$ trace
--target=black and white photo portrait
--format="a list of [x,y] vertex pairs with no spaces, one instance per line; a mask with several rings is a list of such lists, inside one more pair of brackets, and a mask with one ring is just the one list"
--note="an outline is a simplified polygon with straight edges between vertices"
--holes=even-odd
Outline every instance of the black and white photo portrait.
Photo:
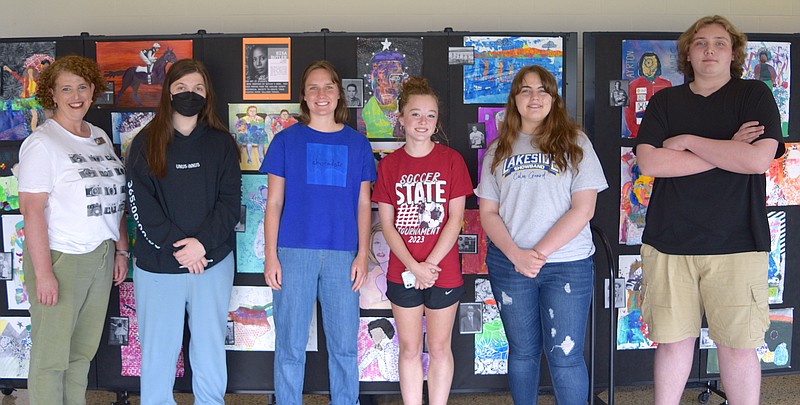
[[[626,282],[626,278],[615,278],[614,281],[614,296],[615,308],[626,308],[626,288],[625,286]],[[610,296],[609,279],[605,279],[605,308],[609,308]]]
[[126,317],[110,317],[109,331],[108,344],[112,346],[127,346],[129,337],[129,319]]
[[0,255],[0,280],[12,280],[13,276],[13,252],[2,252]]
[[482,332],[482,303],[459,303],[459,330],[460,334],[477,334]]
[[363,89],[364,85],[363,79],[342,79],[342,85],[344,89],[345,93],[345,100],[348,108],[363,108]]
[[478,242],[478,235],[474,234],[459,234],[457,241],[458,250],[460,254],[478,254],[477,248]]
[[235,330],[234,321],[232,320],[228,320],[226,326],[225,342],[224,343],[226,346],[235,345]]
[[486,138],[485,123],[468,123],[467,127],[469,143],[471,149],[482,149],[486,148]]
[[629,105],[629,97],[628,92],[629,80],[609,80],[610,106],[615,107],[623,107]]

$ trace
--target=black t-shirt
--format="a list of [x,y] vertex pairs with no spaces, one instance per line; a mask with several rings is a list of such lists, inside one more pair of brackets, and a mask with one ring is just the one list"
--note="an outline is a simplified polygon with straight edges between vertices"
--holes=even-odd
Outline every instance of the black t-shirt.
[[[642,240],[664,254],[708,255],[770,250],[770,237],[766,213],[765,176],[761,174],[739,174],[716,168],[705,172],[687,176],[655,179],[646,219],[646,225]],[[773,138],[780,143],[775,157],[781,156],[784,150],[779,112],[772,94],[763,82],[752,80],[732,79],[720,89],[706,97],[692,93],[688,84],[662,90],[651,98],[638,134],[637,143],[661,147],[667,138],[681,134],[691,134],[711,139],[729,140],[744,122],[756,121],[765,126],[765,133],[758,139]]]

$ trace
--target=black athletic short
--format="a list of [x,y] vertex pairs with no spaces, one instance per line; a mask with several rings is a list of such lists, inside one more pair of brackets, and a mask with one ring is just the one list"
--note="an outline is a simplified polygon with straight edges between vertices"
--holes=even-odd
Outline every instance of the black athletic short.
[[395,305],[406,308],[412,308],[424,304],[426,308],[433,309],[441,309],[446,308],[459,301],[465,293],[465,289],[463,285],[452,288],[442,288],[434,286],[426,289],[405,288],[402,284],[387,281],[387,298]]

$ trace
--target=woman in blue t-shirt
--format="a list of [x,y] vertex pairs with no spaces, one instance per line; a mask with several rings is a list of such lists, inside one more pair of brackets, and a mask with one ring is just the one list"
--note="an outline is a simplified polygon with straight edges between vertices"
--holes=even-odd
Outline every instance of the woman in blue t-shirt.
[[270,144],[265,161],[260,171],[268,174],[269,193],[265,213],[265,259],[264,270],[266,282],[273,290],[276,331],[274,370],[276,400],[283,405],[301,405],[306,347],[312,313],[316,300],[320,301],[329,357],[330,387],[332,405],[357,404],[359,391],[357,355],[357,337],[359,325],[359,290],[368,272],[370,221],[370,183],[377,177],[370,145],[366,137],[345,125],[348,112],[340,77],[334,66],[326,61],[317,61],[308,66],[303,73],[300,90],[301,108],[300,124],[292,126],[278,133]]

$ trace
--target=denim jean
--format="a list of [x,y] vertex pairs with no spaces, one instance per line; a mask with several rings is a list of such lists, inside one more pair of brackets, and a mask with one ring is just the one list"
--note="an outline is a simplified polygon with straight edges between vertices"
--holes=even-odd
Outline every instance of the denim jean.
[[274,374],[276,402],[282,405],[301,405],[307,344],[312,312],[318,298],[322,309],[322,317],[327,346],[331,404],[336,405],[350,405],[357,404],[359,393],[357,354],[357,339],[359,324],[359,293],[353,291],[350,276],[351,267],[356,251],[345,251],[279,248],[278,255],[282,270],[282,289],[273,292],[274,315],[276,338],[275,345]]
[[486,259],[492,290],[498,306],[509,345],[508,378],[514,404],[537,404],[542,350],[547,357],[557,404],[562,405],[586,405],[589,393],[588,375],[584,357],[584,343],[588,313],[592,292],[594,275],[592,258],[560,263],[546,263],[538,275],[532,279],[515,272],[513,264],[497,247],[490,243]]

